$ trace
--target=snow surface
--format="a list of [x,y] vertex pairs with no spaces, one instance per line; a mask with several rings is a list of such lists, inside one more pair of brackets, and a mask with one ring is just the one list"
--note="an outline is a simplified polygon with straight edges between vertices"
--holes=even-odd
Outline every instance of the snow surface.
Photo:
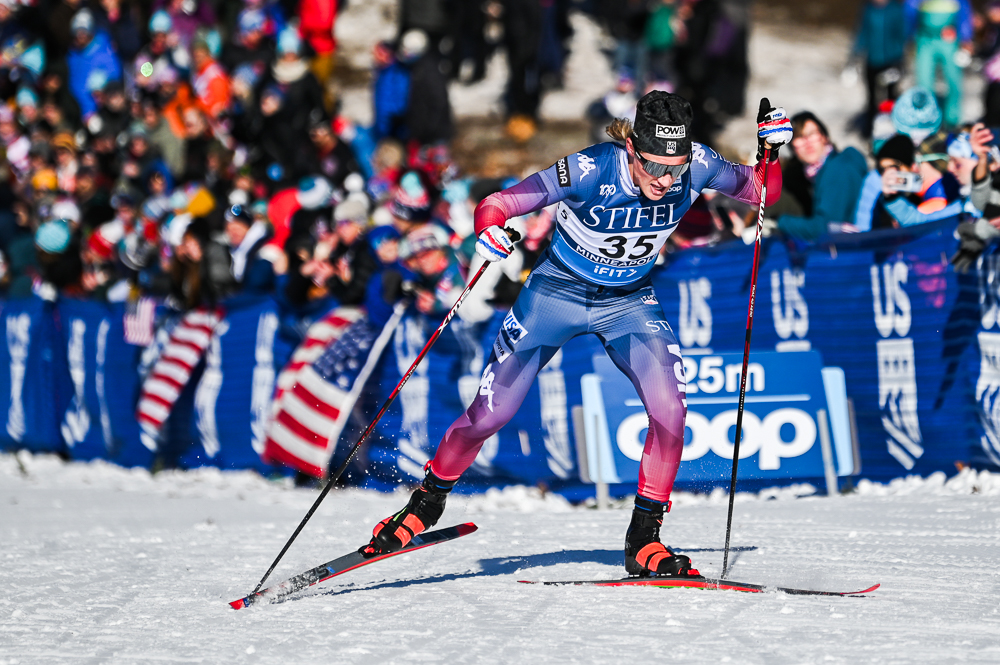
[[[101,463],[64,463],[54,457],[0,454],[0,663],[368,663],[372,662],[535,663],[653,662],[818,663],[1000,662],[1000,475],[966,470],[955,477],[904,478],[883,486],[862,480],[854,495],[832,498],[811,495],[815,489],[804,485],[739,496],[734,519],[734,580],[836,590],[856,590],[880,581],[883,587],[866,598],[823,598],[719,591],[525,586],[516,580],[611,578],[623,575],[620,548],[629,510],[596,511],[523,487],[452,499],[441,525],[474,520],[481,530],[460,540],[373,565],[305,591],[282,603],[233,612],[226,603],[250,592],[317,494],[250,473],[212,470],[151,474]],[[278,568],[274,583],[365,543],[373,523],[402,506],[407,495],[348,490],[331,493]],[[664,528],[665,541],[687,552],[704,574],[720,573],[726,514],[725,493],[706,496],[678,494]]]

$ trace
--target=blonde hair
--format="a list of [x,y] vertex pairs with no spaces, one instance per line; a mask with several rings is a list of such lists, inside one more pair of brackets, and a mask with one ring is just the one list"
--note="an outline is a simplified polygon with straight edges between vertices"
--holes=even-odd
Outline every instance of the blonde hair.
[[626,139],[632,135],[632,122],[626,118],[615,118],[605,130],[607,135],[614,140],[624,143]]

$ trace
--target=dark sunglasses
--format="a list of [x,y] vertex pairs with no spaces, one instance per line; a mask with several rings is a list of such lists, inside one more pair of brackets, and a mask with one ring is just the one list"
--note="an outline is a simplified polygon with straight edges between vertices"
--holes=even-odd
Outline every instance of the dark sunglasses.
[[666,165],[646,160],[636,149],[635,154],[636,158],[640,165],[647,174],[654,178],[660,178],[668,174],[672,175],[676,179],[682,175],[689,169],[691,161],[691,155],[689,152],[687,162],[679,165]]

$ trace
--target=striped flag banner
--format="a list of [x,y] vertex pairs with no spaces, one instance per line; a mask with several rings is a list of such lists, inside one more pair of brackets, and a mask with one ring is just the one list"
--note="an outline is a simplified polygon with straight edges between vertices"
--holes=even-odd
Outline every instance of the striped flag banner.
[[275,413],[284,392],[293,386],[302,370],[316,361],[330,345],[338,339],[356,322],[364,317],[364,310],[356,307],[338,307],[308,328],[304,339],[295,350],[291,358],[277,377],[273,405]]
[[284,389],[279,385],[280,396],[277,401],[262,457],[266,462],[284,465],[317,478],[324,477],[344,426],[378,360],[403,316],[407,305],[398,302],[390,319],[380,331],[364,317],[357,318],[339,337],[331,339],[316,359],[299,370],[292,385]]
[[141,429],[140,438],[143,444],[151,450],[156,450],[160,432],[179,396],[208,347],[216,327],[222,319],[222,310],[197,309],[186,313],[170,333],[169,339],[143,383],[136,414]]

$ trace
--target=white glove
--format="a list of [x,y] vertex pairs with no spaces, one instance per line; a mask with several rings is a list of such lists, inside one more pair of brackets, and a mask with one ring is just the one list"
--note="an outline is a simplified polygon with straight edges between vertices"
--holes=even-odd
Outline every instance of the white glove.
[[[775,234],[778,229],[777,221],[770,218],[763,218],[761,228],[761,237],[766,238]],[[751,245],[756,242],[757,226],[755,222],[754,224],[745,228],[741,233],[741,238],[746,245]]]
[[505,258],[511,254],[514,248],[513,242],[504,229],[498,226],[490,226],[479,235],[476,247],[476,253],[486,261],[491,262],[495,262]]
[[780,107],[771,110],[767,113],[762,121],[758,122],[758,136],[762,139],[766,140],[772,147],[779,147],[787,144],[792,140],[793,132],[791,124],[784,109]]

